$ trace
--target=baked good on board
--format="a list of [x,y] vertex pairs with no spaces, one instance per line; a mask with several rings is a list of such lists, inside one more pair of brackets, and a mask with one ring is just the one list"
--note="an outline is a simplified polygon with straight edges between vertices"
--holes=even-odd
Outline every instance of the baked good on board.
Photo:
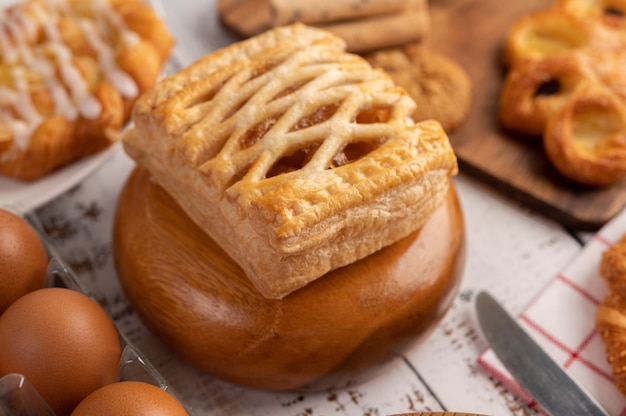
[[439,121],[447,133],[452,132],[465,121],[469,113],[472,100],[473,88],[472,82],[465,70],[449,58],[426,46],[416,43],[412,43],[407,45],[385,49],[366,54],[365,58],[375,67],[384,69],[396,84],[405,89],[417,104],[412,116],[415,121],[431,119]]

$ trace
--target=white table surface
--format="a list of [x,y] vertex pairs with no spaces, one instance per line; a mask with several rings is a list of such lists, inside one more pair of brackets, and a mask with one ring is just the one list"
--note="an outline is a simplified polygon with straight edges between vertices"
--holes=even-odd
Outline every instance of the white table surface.
[[[475,320],[473,308],[474,294],[486,288],[514,314],[520,312],[547,283],[581,251],[582,243],[590,234],[573,234],[551,220],[530,210],[462,172],[455,179],[466,219],[467,259],[462,283],[454,304],[439,327],[423,344],[399,358],[380,376],[362,385],[329,393],[276,393],[251,390],[219,381],[187,367],[169,355],[149,333],[140,329],[132,309],[109,282],[116,277],[111,252],[111,225],[120,189],[134,163],[120,152],[79,185],[37,210],[37,214],[48,231],[59,243],[58,250],[78,274],[96,287],[102,287],[109,309],[120,326],[131,331],[131,336],[164,375],[196,415],[240,414],[257,415],[387,415],[400,412],[445,410],[493,415],[523,415],[535,413],[483,372],[475,360],[487,346]],[[215,13],[215,0],[162,0],[166,19],[178,42],[173,56],[177,65],[185,65],[204,54],[234,40],[221,28]]]

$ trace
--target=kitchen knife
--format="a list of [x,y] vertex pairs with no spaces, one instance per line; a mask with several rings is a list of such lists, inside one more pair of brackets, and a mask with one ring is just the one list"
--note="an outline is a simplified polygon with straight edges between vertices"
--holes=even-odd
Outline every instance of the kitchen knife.
[[498,358],[511,374],[533,397],[542,408],[553,415],[577,415],[606,416],[606,412],[566,374],[564,370],[551,359],[546,353],[488,293],[480,292],[476,298],[476,313],[485,337]]

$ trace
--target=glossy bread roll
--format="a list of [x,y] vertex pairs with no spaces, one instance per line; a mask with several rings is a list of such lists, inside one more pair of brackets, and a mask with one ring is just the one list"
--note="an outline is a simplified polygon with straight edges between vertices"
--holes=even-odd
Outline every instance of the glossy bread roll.
[[344,39],[348,51],[356,53],[370,52],[383,48],[393,47],[415,42],[422,42],[430,36],[431,24],[427,0],[372,0],[364,1],[342,0],[320,0],[312,2],[285,0],[219,0],[217,7],[222,23],[243,37],[255,36],[269,29],[299,22],[320,28]]
[[572,99],[553,117],[549,119],[544,137],[544,148],[549,159],[562,174],[575,180],[580,183],[596,186],[610,185],[626,177],[626,107],[614,96],[600,90],[578,94]]
[[116,213],[114,231],[114,252],[120,282],[134,309],[153,332],[180,357],[208,374],[232,382],[263,389],[322,389],[352,385],[376,375],[385,364],[416,343],[424,341],[453,302],[463,271],[465,250],[463,217],[454,187],[450,185],[444,202],[421,228],[403,239],[358,262],[331,272],[280,300],[266,298],[259,293],[239,266],[189,218],[173,198],[153,181],[145,169],[136,168],[122,191]]
[[297,24],[277,29],[210,54],[184,70],[160,82],[137,102],[133,113],[134,127],[124,138],[125,150],[142,166],[149,170],[154,180],[175,198],[187,214],[241,266],[258,290],[267,298],[280,298],[304,286],[328,272],[357,261],[409,235],[423,225],[443,201],[448,190],[450,176],[457,172],[456,158],[441,124],[432,120],[416,123],[410,118],[416,103],[382,71],[374,70],[363,58],[344,52],[344,41],[327,32]]
[[0,174],[23,180],[35,180],[64,165],[105,148],[118,140],[120,131],[130,114],[130,109],[137,97],[153,85],[157,78],[173,44],[173,39],[164,24],[144,2],[138,0],[29,0],[0,10]]

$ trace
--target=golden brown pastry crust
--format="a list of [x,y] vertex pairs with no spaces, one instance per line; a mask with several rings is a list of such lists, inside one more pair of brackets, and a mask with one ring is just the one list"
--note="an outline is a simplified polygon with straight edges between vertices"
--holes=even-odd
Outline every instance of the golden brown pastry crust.
[[618,181],[626,176],[626,109],[613,94],[608,94],[603,90],[580,93],[566,104],[562,109],[549,119],[544,136],[544,149],[551,162],[564,176],[576,179],[580,183],[596,186],[609,185]]
[[500,120],[507,129],[524,134],[531,139],[541,139],[549,118],[556,114],[570,100],[572,95],[580,86],[588,72],[585,67],[579,64],[580,57],[569,55],[554,55],[540,61],[521,61],[508,72],[500,96]]
[[602,260],[600,266],[600,274],[606,282],[610,292],[613,291],[619,296],[626,299],[626,234],[620,240],[603,253]]
[[[519,19],[508,34],[504,50],[504,60],[509,70],[505,78],[500,98],[500,119],[504,127],[528,138],[542,139],[548,158],[562,175],[581,184],[595,186],[610,185],[626,177],[626,125],[621,120],[626,107],[626,74],[623,70],[626,64],[626,33],[623,23],[626,3],[622,1],[580,0],[561,0],[550,9],[530,14]],[[589,120],[590,111],[597,116],[595,121]]]
[[71,0],[54,2],[45,0],[32,0],[1,10],[2,22],[0,29],[0,174],[23,180],[35,180],[66,164],[99,151],[118,140],[120,130],[129,117],[131,108],[138,96],[152,86],[157,79],[173,45],[173,39],[164,24],[146,4],[139,0]]
[[457,172],[456,157],[440,124],[433,121],[416,124],[409,118],[416,104],[383,71],[375,70],[362,58],[344,52],[344,41],[327,32],[299,24],[278,28],[208,55],[179,73],[165,79],[138,101],[133,114],[135,127],[123,138],[126,151],[140,164],[148,168],[155,180],[176,198],[187,214],[238,262],[263,295],[278,299],[328,272],[362,258],[418,229],[444,199],[449,176]]
[[621,239],[604,252],[602,258],[600,266],[600,274],[607,284],[609,292],[596,311],[596,326],[598,333],[605,345],[608,361],[612,368],[615,385],[626,396],[626,234]]

